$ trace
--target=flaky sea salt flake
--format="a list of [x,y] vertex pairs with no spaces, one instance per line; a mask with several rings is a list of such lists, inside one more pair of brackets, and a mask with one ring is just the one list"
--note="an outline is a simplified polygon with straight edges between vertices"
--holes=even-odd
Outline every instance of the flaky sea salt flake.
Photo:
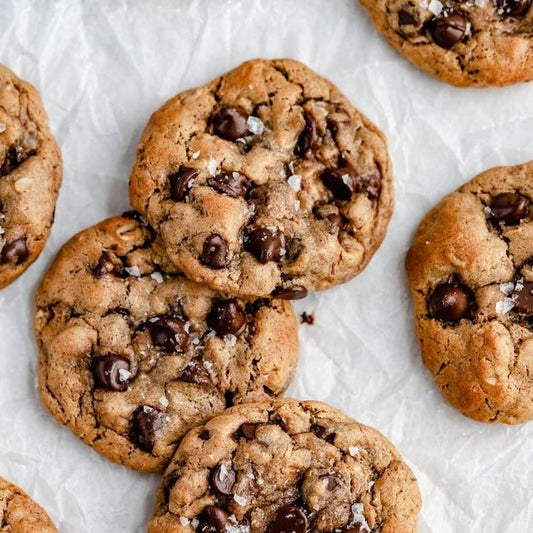
[[6,131],[6,125],[2,123],[1,125],[0,123],[0,133],[2,133]]
[[500,286],[500,290],[505,296],[509,296],[513,293],[515,286],[513,282],[509,282],[507,283],[501,283]]
[[432,0],[429,2],[428,9],[436,16],[440,15],[443,10],[443,4],[438,0]]
[[262,121],[258,118],[253,116],[249,116],[247,120],[247,123],[248,131],[252,133],[252,134],[261,135],[265,130],[265,126]]
[[210,158],[207,165],[207,169],[210,175],[214,177],[216,176],[217,172],[217,163],[214,159]]
[[132,375],[131,372],[126,369],[120,368],[118,371],[119,376],[119,380],[120,382],[124,382],[128,380],[131,376]]
[[234,494],[234,496],[233,498],[236,503],[242,507],[242,506],[246,505],[247,501],[247,500],[245,497],[241,496],[238,494]]
[[227,346],[233,346],[236,344],[237,338],[235,335],[230,334],[226,334],[225,336],[224,334],[224,341]]
[[196,160],[200,157],[201,153],[201,151],[197,151],[195,152],[191,155],[191,159]]
[[497,302],[496,305],[496,313],[501,314],[505,314],[512,310],[515,305],[515,302],[513,298],[512,298],[507,297],[502,300]]
[[125,271],[131,276],[138,278],[142,275],[141,274],[139,268],[136,266],[132,266],[130,267],[125,267]]
[[163,283],[164,279],[162,274],[160,272],[156,271],[151,274],[151,278],[153,279],[159,284]]
[[353,446],[349,447],[349,454],[353,457],[355,457],[359,452],[359,448],[356,446]]
[[297,192],[301,190],[301,176],[297,175],[292,175],[287,180],[289,185],[293,190]]
[[371,530],[369,526],[363,513],[364,507],[361,503],[354,503],[351,507],[352,514],[353,518],[353,522],[352,525],[359,525],[360,530],[361,532],[365,531],[370,533]]
[[190,520],[185,517],[181,516],[180,516],[179,520],[182,526],[186,526],[190,524]]

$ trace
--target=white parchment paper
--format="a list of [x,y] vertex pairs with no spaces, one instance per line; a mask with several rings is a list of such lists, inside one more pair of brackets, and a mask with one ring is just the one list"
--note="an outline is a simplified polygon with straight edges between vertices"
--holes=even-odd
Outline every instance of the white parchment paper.
[[36,286],[61,244],[77,231],[128,208],[127,181],[139,135],[151,112],[176,92],[202,84],[251,57],[293,57],[304,62],[331,80],[388,135],[396,175],[396,208],[385,243],[365,272],[350,283],[297,303],[298,310],[316,313],[315,326],[301,326],[301,365],[290,395],[324,400],[383,432],[394,442],[418,477],[424,500],[420,521],[420,532],[449,533],[529,532],[533,530],[533,424],[516,427],[488,426],[468,420],[447,405],[421,363],[413,332],[412,313],[403,270],[404,254],[421,216],[440,198],[487,167],[520,163],[533,158],[533,85],[522,85],[504,89],[462,90],[443,85],[419,71],[389,48],[353,0],[0,0],[0,60],[39,88],[64,155],[64,178],[53,233],[42,256],[21,279],[0,293],[0,473],[23,487],[46,508],[62,533],[142,532],[146,529],[158,478],[132,472],[103,459],[53,420],[41,405],[36,392],[36,348],[32,332],[33,299]]

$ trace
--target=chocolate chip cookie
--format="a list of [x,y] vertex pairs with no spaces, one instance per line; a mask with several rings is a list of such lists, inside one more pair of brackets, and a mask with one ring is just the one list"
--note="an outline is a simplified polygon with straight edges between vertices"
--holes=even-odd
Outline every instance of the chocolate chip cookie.
[[39,256],[49,235],[54,216],[55,204],[62,178],[62,167],[60,150],[49,129],[47,116],[42,106],[38,92],[28,83],[21,80],[9,69],[0,64],[0,288],[7,286],[25,271]]
[[533,17],[532,0],[360,0],[361,5],[368,10],[377,28],[388,40],[390,44],[422,69],[448,83],[460,86],[501,86],[533,79]]
[[533,237],[533,162],[521,166],[496,168],[485,172],[445,198],[422,221],[406,259],[406,267],[415,307],[416,327],[424,362],[434,376],[437,384],[452,405],[471,418],[485,422],[521,423],[533,419],[533,250],[531,245]]
[[298,356],[297,322],[290,302],[279,300],[243,300],[212,291],[183,277],[168,259],[151,229],[133,212],[134,218],[114,217],[80,233],[64,245],[38,289],[35,329],[40,350],[39,383],[42,400],[54,417],[104,456],[133,469],[152,472],[163,471],[183,434],[233,404],[272,398],[282,393],[293,376]]
[[0,531],[12,533],[57,533],[57,529],[54,526],[44,510],[37,504],[25,493],[21,489],[0,477]]
[[309,290],[325,289],[351,279],[363,269],[384,238],[393,203],[392,172],[384,137],[332,84],[300,63],[290,60],[253,60],[202,87],[179,94],[153,114],[143,134],[130,181],[130,201],[161,234],[169,256],[189,278],[233,294],[296,299],[304,297]]
[[421,503],[416,479],[393,446],[384,436],[375,430],[355,422],[337,410],[322,403],[310,401],[278,400],[234,407],[200,427],[193,430],[183,439],[165,474],[158,493],[155,511],[149,527],[149,533],[229,532],[250,533],[322,532],[363,533],[407,533],[416,531],[417,516]]

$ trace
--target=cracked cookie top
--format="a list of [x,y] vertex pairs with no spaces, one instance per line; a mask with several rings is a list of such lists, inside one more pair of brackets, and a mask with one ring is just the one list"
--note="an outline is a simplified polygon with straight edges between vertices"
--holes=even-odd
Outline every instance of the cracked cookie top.
[[12,533],[57,533],[57,529],[54,526],[44,510],[37,504],[25,493],[21,489],[0,477],[0,531]]
[[392,209],[392,172],[384,137],[332,84],[300,63],[290,60],[253,60],[204,86],[178,95],[153,114],[141,139],[130,182],[130,201],[161,234],[169,256],[189,278],[234,294],[295,299],[304,297],[309,290],[325,289],[351,279],[363,269],[383,240]]
[[7,286],[26,270],[37,258],[42,250],[50,232],[55,210],[55,204],[62,177],[61,153],[57,144],[51,135],[46,114],[42,106],[39,95],[33,86],[19,79],[12,71],[0,64],[0,288]]
[[79,233],[64,245],[39,287],[36,298],[35,330],[40,351],[39,383],[42,400],[54,417],[104,456],[133,469],[155,472],[163,471],[177,444],[186,432],[232,404],[268,399],[283,393],[294,373],[298,355],[297,323],[290,302],[279,300],[245,300],[218,293],[186,279],[168,259],[153,231],[133,212],[133,218],[114,217]]
[[286,533],[326,532],[351,533],[415,533],[421,501],[416,480],[391,443],[380,432],[355,422],[339,411],[319,402],[288,399],[237,406],[190,432],[183,440],[171,461],[160,486],[154,515],[149,526],[149,533]]
[[414,301],[417,332],[424,362],[433,374],[439,387],[451,403],[469,417],[485,422],[521,423],[533,419],[533,247],[533,162],[519,166],[496,168],[485,172],[443,199],[422,221],[406,259],[406,269]]
[[416,65],[444,81],[459,86],[501,86],[533,79],[533,13],[532,0],[359,0],[363,7],[369,11],[377,28],[388,40],[391,45],[406,56]]

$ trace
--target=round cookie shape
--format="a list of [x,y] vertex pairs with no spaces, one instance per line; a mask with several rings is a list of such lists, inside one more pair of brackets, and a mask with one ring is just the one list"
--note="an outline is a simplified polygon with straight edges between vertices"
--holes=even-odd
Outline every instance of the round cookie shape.
[[122,217],[111,218],[79,233],[64,245],[39,287],[36,298],[35,331],[40,352],[38,373],[41,398],[53,416],[101,454],[116,462],[140,471],[163,472],[180,439],[186,432],[233,404],[269,399],[283,393],[293,376],[298,357],[298,336],[296,319],[290,302],[279,300],[247,300],[216,292],[186,279],[168,259],[153,230],[137,219]]
[[239,406],[230,409],[189,433],[183,440],[172,459],[161,483],[154,513],[148,529],[149,533],[236,532],[242,533],[321,532],[368,533],[372,532],[405,533],[417,531],[417,517],[421,502],[416,479],[393,446],[383,435],[346,417],[343,413],[320,402],[284,399]]
[[428,213],[420,225],[406,258],[406,269],[414,303],[417,336],[420,343],[423,361],[433,375],[438,386],[451,404],[465,415],[482,422],[522,423],[533,419],[533,253],[531,245],[533,237],[533,163],[511,167],[494,168],[481,174],[445,198]]
[[329,82],[297,61],[285,60],[253,60],[199,88],[187,91],[171,99],[153,114],[141,138],[130,181],[130,201],[161,235],[169,256],[188,277],[216,289],[239,295],[293,299],[304,298],[308,291],[325,289],[353,278],[364,268],[384,238],[393,203],[392,171],[384,136]]
[[531,0],[442,0],[438,1],[376,0],[359,0],[361,4],[370,14],[376,27],[387,39],[390,44],[417,66],[445,82],[458,86],[501,86],[533,79],[533,12]]
[[60,150],[49,129],[47,116],[44,110],[38,93],[32,85],[19,79],[13,72],[0,64],[0,289],[8,285],[24,272],[37,258],[42,250],[50,232],[54,216],[56,200],[62,179],[62,166]]
[[6,531],[10,533],[57,533],[57,530],[44,510],[36,503],[24,492],[18,487],[0,477],[0,527],[2,531]]

